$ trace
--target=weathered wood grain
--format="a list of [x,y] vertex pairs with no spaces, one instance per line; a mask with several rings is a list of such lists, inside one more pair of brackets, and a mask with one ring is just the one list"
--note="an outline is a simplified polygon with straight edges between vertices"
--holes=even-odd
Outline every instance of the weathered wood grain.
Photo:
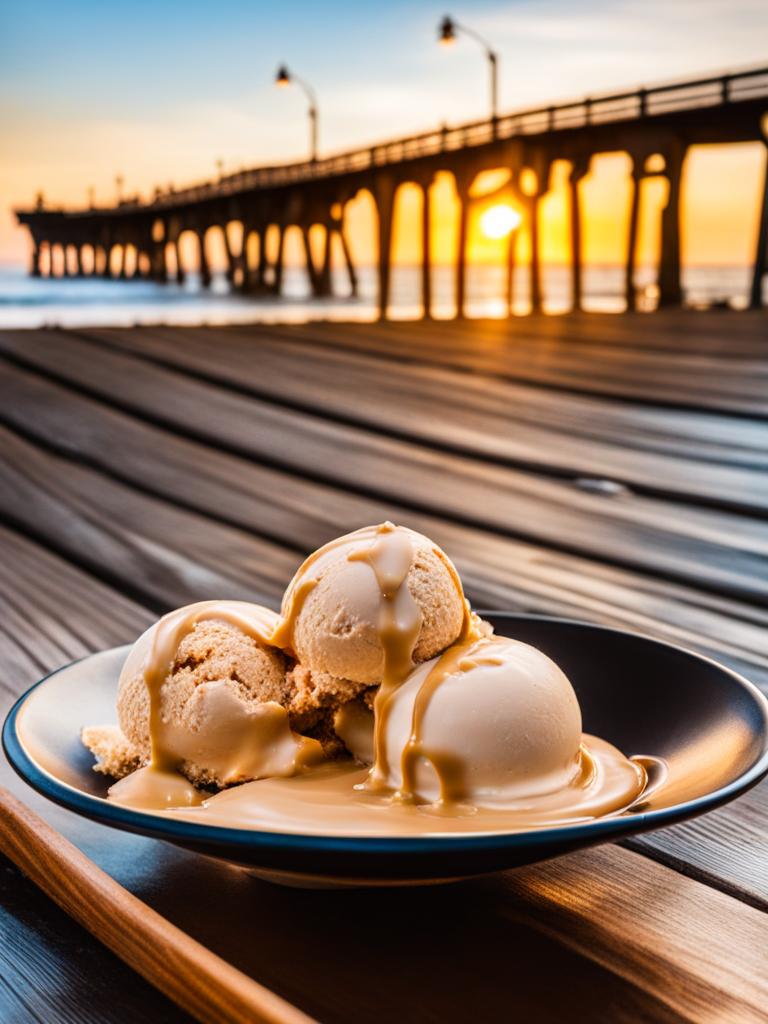
[[[618,346],[596,345],[589,341],[575,346],[566,333],[544,344],[535,336],[526,340],[524,327],[514,320],[504,332],[491,335],[475,332],[472,325],[451,326],[444,323],[422,324],[411,323],[346,325],[343,332],[326,323],[298,327],[280,326],[279,333],[301,335],[303,341],[313,340],[343,348],[370,351],[400,359],[446,365],[577,393],[618,396],[642,403],[652,402],[677,408],[712,409],[736,415],[767,416],[768,410],[765,387],[766,369],[764,360],[758,357],[735,360],[718,353],[713,355],[694,351],[679,353],[671,361],[667,351],[652,352],[638,345],[630,352]],[[639,333],[641,338],[655,329],[651,319]],[[755,318],[765,333],[765,312]]]
[[194,940],[125,889],[58,832],[4,788],[0,786],[0,850],[64,910],[140,974],[204,1024],[311,1024],[310,1018]]
[[[162,596],[174,595],[176,603],[247,585],[275,603],[274,570],[264,582],[259,573],[267,569],[269,554],[261,548],[252,553],[248,534],[268,533],[272,540],[287,546],[301,538],[302,553],[343,531],[386,518],[406,521],[434,537],[456,557],[470,594],[478,605],[556,612],[635,628],[696,647],[725,659],[757,680],[768,683],[768,613],[741,603],[714,597],[478,531],[301,479],[163,432],[91,400],[15,371],[0,372],[0,387],[12,380],[14,394],[25,399],[0,415],[24,427],[25,433],[59,453],[85,462],[131,486],[132,490],[30,445],[15,434],[6,434],[8,492],[0,507],[17,524],[23,515],[44,540],[74,558],[89,558],[89,549],[71,541],[66,526],[72,523],[80,493],[93,497],[76,509],[84,531],[93,531],[99,543],[109,545],[109,568],[121,587],[137,586],[135,555],[125,555],[114,534],[119,524],[98,513],[114,507],[121,523],[150,535],[141,546],[146,567],[141,580],[163,579]],[[166,565],[191,556],[208,565],[210,573],[190,587],[191,565],[181,580]],[[178,510],[148,501],[136,488],[181,506]],[[167,530],[166,548],[176,549],[180,538],[190,538],[173,556],[159,545]],[[240,561],[254,566],[252,575],[242,575]],[[143,598],[156,604],[159,595],[152,589]],[[185,513],[189,508],[206,515],[207,521]],[[50,516],[51,502],[67,511]],[[102,560],[88,562],[92,571],[100,571]],[[146,563],[152,559],[156,544],[157,567]]]
[[0,526],[0,604],[4,612],[0,623],[0,643],[3,653],[0,662],[0,688],[15,697],[26,687],[52,669],[107,646],[130,642],[153,621],[154,616],[150,611],[94,578],[83,574],[72,565],[14,532]]
[[[719,907],[725,912],[731,904],[727,896],[708,890],[706,900],[690,902],[685,897],[699,891],[698,883],[647,870],[643,861],[643,878],[633,885],[634,917],[630,931],[616,920],[616,911],[626,901],[626,862],[620,862],[618,849],[606,848],[591,854],[599,864],[599,876],[592,885],[584,886],[584,863],[579,863],[579,857],[569,858],[503,876],[511,891],[541,900],[539,925],[548,930],[553,927],[563,939],[604,965],[611,965],[629,978],[648,985],[653,991],[665,993],[671,1007],[698,1020],[759,1020],[768,1004],[768,979],[765,975],[761,933],[768,922],[768,916],[749,907],[741,923],[741,939],[752,951],[738,966],[734,961],[730,941],[720,926]],[[695,935],[698,946],[695,964],[682,965],[680,955]],[[728,992],[750,990],[751,1006],[729,1005]],[[624,961],[624,951],[628,945],[634,950],[631,962]],[[663,922],[655,915],[664,906]],[[740,977],[735,985],[733,971]]]
[[[699,312],[669,308],[658,310],[650,317],[645,313],[632,313],[618,317],[614,314],[576,313],[565,316],[538,315],[515,318],[509,321],[493,319],[472,320],[471,326],[473,334],[512,339],[521,336],[529,340],[561,341],[575,347],[584,342],[590,345],[604,345],[631,350],[660,351],[673,355],[682,352],[704,353],[733,359],[764,357],[766,346],[766,315],[764,310],[733,311],[724,310]],[[460,334],[467,326],[450,320],[439,325]]]
[[[107,551],[112,582],[125,589],[140,585],[142,598],[156,608],[226,593],[247,597],[262,592],[273,606],[279,599],[261,547],[251,545],[251,535],[265,528],[288,544],[303,536],[307,551],[335,534],[365,522],[406,515],[400,508],[361,502],[342,492],[306,483],[163,432],[46,381],[25,381],[22,373],[14,369],[15,392],[34,413],[26,423],[51,446],[98,467],[100,474],[51,455],[8,433],[4,450],[23,471],[24,490],[6,468],[7,494],[19,491],[23,504],[14,508],[0,496],[0,510],[19,517],[21,508],[42,539],[73,558],[85,558],[81,545],[73,544],[62,524],[87,514],[80,527],[115,546]],[[554,612],[627,626],[697,647],[724,660],[768,686],[767,614],[735,602],[718,603],[707,609],[696,591],[670,591],[669,586],[448,524],[432,516],[407,519],[455,553],[470,596],[483,606]],[[698,824],[681,825],[652,839],[654,854],[673,861],[756,903],[768,900],[768,867],[762,855],[766,813],[764,788],[707,818],[704,836]],[[119,451],[122,480],[187,507],[174,510],[114,482],[115,451]],[[143,558],[124,561],[120,537],[127,527]],[[167,570],[182,558],[187,568],[181,580]],[[746,845],[736,857],[731,836],[736,833]],[[225,518],[240,529],[229,530],[211,520]],[[221,494],[227,494],[226,517],[221,514]],[[87,562],[91,571],[101,571],[101,561]],[[105,512],[115,509],[120,521],[111,521]],[[188,516],[188,507],[211,517]],[[251,574],[241,572],[242,564],[255,566]],[[52,495],[57,503],[54,517],[49,509]],[[91,494],[84,509],[75,502]],[[173,551],[181,537],[191,541]],[[282,495],[274,505],[267,496]]]
[[700,818],[632,840],[625,845],[653,857],[683,873],[704,881],[751,904],[768,913],[768,859],[765,854],[768,834],[768,781],[764,781],[733,804]]
[[44,540],[53,548],[122,591],[160,609],[198,599],[201,592],[235,599],[248,597],[275,605],[301,556],[278,545],[213,523],[199,515],[180,511],[82,467],[58,459],[3,431],[1,441],[5,459],[0,465],[0,506],[8,522]]
[[154,1020],[169,1024],[184,1024],[192,1019],[102,946],[46,897],[7,860],[0,855],[0,1020],[7,1024],[123,1024],[130,1020]]
[[[344,529],[390,515],[422,529],[454,553],[475,603],[564,613],[623,625],[705,649],[768,684],[767,612],[758,606],[765,577],[764,527],[755,518],[706,509],[721,485],[735,488],[731,508],[763,514],[766,426],[743,415],[763,416],[765,317],[679,318],[661,315],[647,348],[641,318],[541,318],[527,334],[515,324],[245,328],[210,331],[92,332],[86,341],[61,332],[0,334],[0,344],[16,365],[0,365],[0,519],[46,547],[0,529],[0,601],[11,610],[0,621],[0,701],[48,665],[139,631],[153,612],[201,596],[247,596],[274,604],[302,552]],[[765,942],[767,789],[761,786],[733,805],[691,822],[633,841],[638,853],[614,847],[432,894],[287,894],[174,850],[146,863],[100,839],[96,849],[139,896],[241,968],[323,1020],[350,1020],[350,1007],[376,1022],[401,1013],[416,980],[402,964],[419,959],[420,1020],[464,1020],[468,997],[481,1015],[602,1020],[759,1020],[767,997],[758,960]],[[648,494],[669,493],[674,502],[629,494],[622,502],[588,499],[554,476],[607,475]],[[385,993],[359,962],[338,959],[362,917],[372,923],[363,945],[392,981]],[[13,950],[9,986],[0,988],[0,1007],[17,1006],[24,973]],[[441,390],[467,379],[452,425],[440,419]],[[45,971],[34,969],[41,1020],[52,999]],[[739,411],[741,419],[708,412],[661,412],[649,400],[687,408]],[[477,513],[451,496],[457,484],[491,508]],[[541,457],[545,473],[527,472],[550,437],[564,449]],[[386,430],[387,408],[402,412],[402,431]],[[655,547],[656,553],[616,559],[633,544]],[[272,394],[294,366],[292,394]],[[638,405],[582,393],[638,398]],[[76,824],[86,846],[94,826]]]
[[36,338],[36,345],[23,345],[8,334],[0,334],[0,350],[130,411],[219,447],[369,496],[427,513],[439,507],[442,516],[486,529],[697,584],[703,588],[764,601],[768,593],[763,557],[768,548],[768,526],[747,518],[705,509],[682,509],[669,503],[622,493],[612,498],[502,467],[478,465],[476,461],[378,435],[241,396],[117,353],[94,350],[94,346],[66,336]]
[[140,332],[122,329],[89,330],[78,334],[112,346],[282,404],[376,429],[380,432],[493,461],[568,477],[607,477],[645,493],[662,494],[734,509],[766,512],[768,500],[768,424],[713,414],[660,409],[551,391],[442,368],[399,363],[369,355],[303,343],[298,336],[274,338],[271,326],[259,326],[246,330],[146,328]]

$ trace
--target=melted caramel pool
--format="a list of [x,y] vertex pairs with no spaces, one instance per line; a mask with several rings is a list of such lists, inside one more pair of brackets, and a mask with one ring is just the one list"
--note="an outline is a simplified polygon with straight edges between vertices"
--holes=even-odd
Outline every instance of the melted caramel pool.
[[[641,803],[660,779],[662,763],[650,758],[627,758],[612,745],[596,737],[584,736],[584,745],[589,753],[590,768],[563,790],[501,807],[453,806],[448,814],[435,805],[403,803],[363,787],[369,770],[347,762],[329,764],[293,777],[265,779],[234,787],[207,798],[198,806],[155,809],[152,813],[213,826],[311,835],[392,837],[517,832],[579,823],[622,813]],[[112,800],[133,806],[131,799],[121,800],[113,791]]]

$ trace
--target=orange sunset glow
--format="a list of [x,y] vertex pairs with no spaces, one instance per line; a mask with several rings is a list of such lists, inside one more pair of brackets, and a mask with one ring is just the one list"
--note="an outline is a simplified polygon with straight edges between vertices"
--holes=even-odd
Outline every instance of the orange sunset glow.
[[[162,90],[150,99],[143,88],[131,93],[129,79],[102,65],[95,49],[78,53],[79,41],[73,37],[71,54],[55,53],[61,68],[56,96],[7,90],[0,172],[0,263],[24,265],[30,248],[24,233],[15,223],[10,207],[29,206],[40,189],[50,204],[79,207],[93,188],[97,205],[113,201],[116,174],[122,175],[124,194],[150,196],[154,188],[172,182],[178,187],[241,167],[290,160],[300,154],[305,101],[298,89],[272,87],[271,52],[249,58],[245,89],[227,88],[227,77],[218,72],[213,93],[193,93],[201,84],[192,60],[182,49],[173,57],[178,79],[162,78]],[[354,63],[355,92],[365,104],[365,121],[345,90],[342,72],[286,34],[286,47],[311,74],[320,104],[320,144],[323,154],[429,127],[449,117],[452,122],[477,116],[483,109],[484,84],[478,55],[462,42],[445,49],[433,45],[435,13],[409,11],[402,16],[411,26],[396,33],[394,24],[381,25],[383,53],[375,58],[357,44],[358,28],[351,22],[341,29]],[[516,43],[515,71],[502,64],[500,104],[503,109],[582,94],[588,89],[613,88],[681,73],[694,59],[690,46],[682,47],[665,64],[648,21],[633,27],[639,53],[625,56],[622,67],[581,66],[581,56],[560,47],[570,24],[568,13],[551,10],[544,35],[534,9],[491,8],[478,18],[479,27],[499,41],[500,48]],[[687,265],[744,266],[753,252],[766,147],[754,144],[692,148],[685,163],[683,196],[683,260]],[[626,156],[608,153],[597,156],[580,189],[585,218],[585,264],[618,265],[625,253],[629,191]],[[540,203],[542,260],[546,264],[562,264],[569,258],[567,162],[554,164],[549,190]],[[666,31],[689,42],[699,33],[701,53],[712,51],[711,63],[754,59],[759,50],[746,18],[721,42],[712,25],[690,23],[681,12],[667,19]],[[441,173],[433,186],[433,264],[451,264],[456,244],[456,198],[451,174]],[[419,190],[406,184],[399,191],[395,216],[395,263],[409,266],[420,259]],[[469,224],[470,260],[484,265],[502,262],[507,242],[478,228],[487,205],[506,201],[490,179],[487,202],[477,187]],[[638,260],[641,266],[656,259],[660,210],[664,200],[664,178],[646,180],[642,187]],[[346,209],[350,247],[358,265],[375,261],[375,221],[369,198],[362,192]],[[623,36],[632,16],[619,4],[608,23],[586,9],[576,31],[580,34],[595,25],[595,49]],[[47,45],[19,11],[6,34],[18,47]],[[534,68],[537,53],[559,55],[544,77]],[[529,229],[523,220],[517,242],[518,260],[527,259]],[[288,233],[286,259],[289,265],[301,262],[298,241]],[[215,269],[223,266],[223,246],[211,237],[209,257]],[[225,59],[217,49],[203,60],[213,67]],[[385,46],[398,38],[400,66]],[[468,88],[457,90],[450,85],[460,71]],[[14,55],[8,50],[5,75],[12,76]],[[242,44],[233,35],[226,42],[234,54]],[[519,42],[529,34],[531,52],[521,52]],[[276,22],[274,32],[289,33],[288,27]],[[362,51],[366,53],[366,74],[361,72]],[[309,39],[313,15],[307,14]],[[83,89],[92,101],[83,105]]]
[[[760,187],[765,170],[765,148],[755,143],[730,146],[693,147],[685,166],[682,251],[684,263],[696,266],[741,266],[750,263],[758,225]],[[585,264],[599,266],[620,264],[626,251],[629,196],[628,158],[620,153],[597,156],[579,188],[585,217]],[[563,265],[571,255],[568,226],[567,161],[558,161],[553,167],[551,186],[541,204],[541,256],[546,264]],[[470,258],[475,264],[503,264],[506,257],[506,232],[495,238],[480,226],[485,212],[499,203],[498,190],[507,173],[502,169],[481,175],[473,191],[474,201],[470,217]],[[452,263],[456,253],[458,204],[452,174],[440,173],[432,187],[433,230],[432,245],[436,265]],[[393,251],[395,265],[412,266],[421,259],[421,199],[419,187],[407,183],[399,188],[396,202]],[[651,178],[642,185],[639,242],[639,265],[654,263],[658,256],[660,216],[667,192],[664,178]],[[348,204],[345,215],[355,259],[364,266],[376,260],[376,214],[372,197],[364,191]],[[226,262],[223,239],[212,231],[205,242],[212,267],[222,269]],[[304,259],[299,231],[288,231],[286,243],[286,262],[299,267]],[[522,263],[529,257],[529,229],[522,219],[516,251]],[[193,261],[197,242],[190,236],[182,239],[182,251]],[[723,182],[738,182],[738,187],[723,189]],[[494,198],[483,199],[486,189]],[[240,240],[232,237],[236,249]],[[314,241],[319,250],[321,239]]]

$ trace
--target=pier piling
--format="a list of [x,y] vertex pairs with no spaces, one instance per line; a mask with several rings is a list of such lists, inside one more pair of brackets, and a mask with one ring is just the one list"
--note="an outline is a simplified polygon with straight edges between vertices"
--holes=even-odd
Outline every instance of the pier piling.
[[[209,287],[212,273],[205,252],[205,237],[212,228],[222,231],[230,287],[248,294],[282,293],[285,231],[291,226],[301,230],[312,296],[328,296],[332,290],[332,239],[338,234],[353,296],[359,282],[342,221],[346,202],[363,191],[372,194],[376,209],[378,312],[385,319],[390,302],[393,218],[396,192],[403,183],[416,183],[422,196],[420,290],[425,320],[433,315],[430,186],[438,172],[451,172],[456,182],[458,243],[454,268],[457,318],[467,314],[471,185],[481,170],[510,169],[513,177],[504,188],[521,211],[530,240],[529,279],[530,308],[535,313],[542,309],[540,201],[549,190],[550,169],[556,160],[569,160],[571,306],[578,311],[583,305],[583,238],[588,222],[580,203],[580,185],[594,155],[622,150],[632,158],[629,218],[623,289],[627,310],[636,308],[635,280],[642,180],[662,173],[670,186],[662,217],[658,278],[659,306],[681,305],[684,298],[681,282],[681,207],[685,158],[691,146],[757,141],[766,144],[763,125],[768,108],[768,68],[757,68],[736,74],[715,76],[499,116],[489,121],[452,127],[304,163],[246,170],[186,189],[156,189],[150,201],[124,199],[114,208],[52,209],[40,195],[32,208],[15,211],[32,236],[31,276],[83,276],[83,246],[92,247],[92,276],[126,279],[128,245],[136,261],[131,278],[167,282],[166,246],[173,245],[176,259],[175,281],[182,283],[185,275],[179,238],[188,231],[197,235],[201,286]],[[752,307],[761,305],[768,246],[768,182],[760,195],[760,216],[749,302]],[[510,311],[514,300],[515,233],[506,246],[506,301]],[[319,260],[312,257],[308,231],[317,224],[326,232]],[[259,260],[251,267],[247,250],[249,235],[259,237]],[[234,223],[242,224],[243,238],[236,255],[228,229]],[[266,237],[276,227],[277,249],[272,262],[267,254]],[[526,168],[535,175],[535,187],[520,189],[520,177]],[[664,169],[646,167],[650,154],[663,155]]]

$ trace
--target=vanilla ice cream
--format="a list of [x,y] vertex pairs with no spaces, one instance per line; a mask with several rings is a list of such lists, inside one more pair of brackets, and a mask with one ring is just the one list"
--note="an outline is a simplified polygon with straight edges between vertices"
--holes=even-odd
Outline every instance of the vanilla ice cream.
[[279,619],[273,611],[248,602],[203,602],[178,609],[157,622],[137,640],[126,659],[119,682],[117,709],[121,733],[112,733],[112,745],[105,745],[105,731],[84,730],[83,738],[114,777],[126,774],[117,763],[120,750],[129,770],[154,758],[177,770],[194,784],[224,786],[266,776],[291,774],[298,765],[323,757],[319,742],[293,732],[288,711],[293,691],[287,679],[287,662],[281,651],[271,646],[268,639]]
[[581,716],[578,701],[569,680],[553,661],[536,648],[506,637],[479,638],[453,647],[442,656],[418,666],[390,698],[385,710],[379,769],[388,787],[405,797],[425,801],[466,801],[484,806],[537,797],[568,786],[580,772]]
[[302,565],[287,588],[283,604],[283,621],[274,639],[293,653],[306,672],[350,681],[360,689],[383,682],[387,626],[383,619],[387,597],[393,602],[393,628],[406,632],[403,656],[414,663],[425,661],[444,650],[460,636],[469,614],[457,571],[445,553],[427,537],[409,529],[386,523],[343,536],[318,549]]

